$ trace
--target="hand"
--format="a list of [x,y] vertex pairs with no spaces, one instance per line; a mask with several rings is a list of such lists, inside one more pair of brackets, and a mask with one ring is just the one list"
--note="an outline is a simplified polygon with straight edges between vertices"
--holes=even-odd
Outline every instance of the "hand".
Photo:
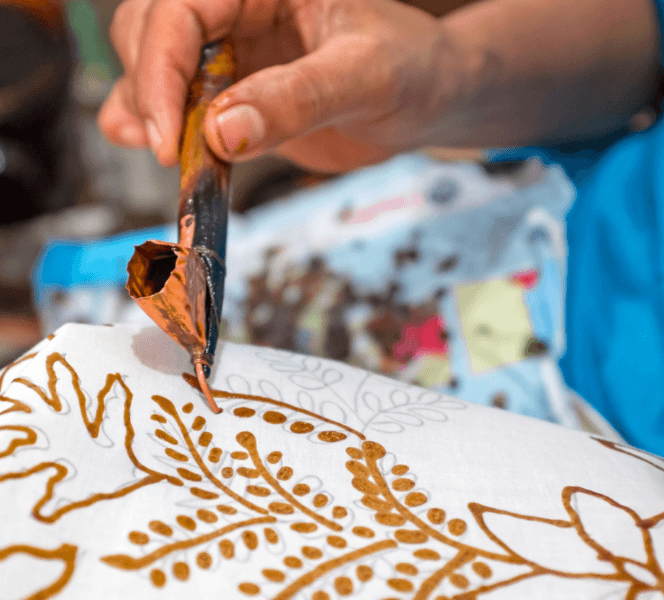
[[125,0],[116,13],[111,34],[126,71],[99,114],[100,127],[112,141],[130,146],[150,145],[163,165],[177,164],[177,149],[187,84],[195,72],[202,44],[226,36],[235,46],[238,75],[244,78],[218,97],[207,112],[205,128],[209,146],[224,160],[244,160],[274,150],[310,168],[338,172],[381,160],[398,152],[428,145],[466,146],[511,146],[588,138],[619,128],[652,97],[659,59],[659,34],[653,0],[481,0],[439,19],[393,0]]
[[225,36],[233,44],[239,82],[220,95],[208,110],[205,126],[208,143],[218,156],[227,160],[245,160],[275,150],[306,166],[320,170],[339,171],[381,160],[398,152],[434,143],[443,115],[450,113],[483,67],[481,57],[467,55],[448,38],[438,20],[421,10],[390,0],[126,0],[118,9],[110,31],[126,73],[116,84],[99,117],[100,126],[110,140],[121,145],[139,147],[149,143],[162,165],[175,166],[187,85],[194,74],[203,44]]

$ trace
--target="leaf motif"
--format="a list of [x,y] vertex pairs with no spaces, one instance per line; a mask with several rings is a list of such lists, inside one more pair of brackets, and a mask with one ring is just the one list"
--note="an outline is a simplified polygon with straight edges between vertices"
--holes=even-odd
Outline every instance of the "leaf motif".
[[292,382],[302,388],[310,390],[318,390],[326,387],[325,383],[317,378],[305,375],[292,375],[290,378]]
[[433,391],[425,391],[418,397],[417,402],[419,404],[431,404],[436,402],[442,399],[443,397],[441,394]]
[[259,387],[263,395],[267,397],[272,399],[281,401],[282,399],[281,391],[272,383],[266,380],[260,380]]
[[395,422],[391,420],[381,420],[379,421],[372,421],[370,424],[370,428],[383,433],[389,433],[393,434],[402,432],[404,430],[404,426],[399,423]]
[[308,371],[313,372],[317,371],[321,366],[321,361],[313,357],[308,356],[304,359],[303,364],[304,369]]
[[276,352],[267,350],[262,350],[257,352],[256,353],[256,357],[268,362],[278,362],[282,361],[291,354],[281,352],[281,353]]
[[274,371],[286,373],[296,373],[305,371],[304,367],[295,363],[289,362],[274,362],[269,365]]
[[329,386],[334,384],[342,380],[343,376],[341,372],[335,369],[328,369],[323,372],[322,377],[323,381]]
[[244,378],[239,375],[232,375],[227,378],[227,384],[231,391],[235,393],[242,394],[250,394],[251,390],[250,385]]
[[314,401],[311,395],[307,392],[303,391],[299,391],[297,395],[297,399],[298,405],[302,408],[311,412],[315,412],[316,410]]
[[410,412],[415,414],[423,419],[438,422],[444,422],[448,420],[448,416],[443,412],[434,408],[428,407],[424,407],[416,406],[411,408],[410,407]]
[[326,402],[321,405],[320,409],[323,416],[334,421],[341,423],[346,423],[347,417],[345,412],[338,404],[331,402]]
[[395,390],[390,393],[390,399],[394,406],[402,406],[406,405],[410,403],[410,396],[405,392],[401,390]]
[[382,410],[381,402],[378,396],[372,392],[365,392],[362,397],[362,401],[369,410],[374,413],[378,413]]
[[424,424],[423,420],[416,415],[411,414],[408,412],[404,412],[392,410],[385,414],[390,418],[395,421],[405,425],[416,426],[418,427]]

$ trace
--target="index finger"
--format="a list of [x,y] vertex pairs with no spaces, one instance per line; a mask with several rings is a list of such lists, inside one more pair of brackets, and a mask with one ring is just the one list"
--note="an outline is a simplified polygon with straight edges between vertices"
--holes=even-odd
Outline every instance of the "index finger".
[[179,139],[187,88],[196,71],[203,45],[226,35],[240,16],[242,5],[241,0],[157,0],[148,14],[140,55],[134,74],[135,103],[140,117],[143,121],[154,153],[163,165],[172,166],[177,163]]

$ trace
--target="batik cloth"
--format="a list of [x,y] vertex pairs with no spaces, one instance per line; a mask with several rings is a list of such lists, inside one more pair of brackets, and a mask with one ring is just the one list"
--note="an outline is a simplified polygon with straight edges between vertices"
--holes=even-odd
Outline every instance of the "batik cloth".
[[0,597],[13,599],[104,600],[201,598],[297,600],[377,599],[625,599],[654,600],[664,598],[664,460],[621,443],[461,400],[336,362],[273,349],[227,343],[221,345],[210,383],[222,413],[213,415],[198,389],[187,354],[156,327],[67,325],[2,373],[0,411]]

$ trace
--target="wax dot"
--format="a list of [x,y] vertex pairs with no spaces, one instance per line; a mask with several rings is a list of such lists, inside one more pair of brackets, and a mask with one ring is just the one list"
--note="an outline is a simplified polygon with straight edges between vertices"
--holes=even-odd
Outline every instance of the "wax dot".
[[299,483],[301,484],[296,484],[293,488],[293,493],[298,496],[302,496],[307,494],[311,491],[309,486],[306,484]]
[[347,577],[343,576],[344,577],[337,577],[334,582],[334,586],[336,590],[339,595],[344,596],[352,594],[353,590],[353,584],[351,579]]
[[410,576],[414,576],[418,574],[418,568],[413,565],[409,563],[402,563],[397,564],[395,568],[399,573]]
[[336,548],[344,548],[347,544],[346,540],[342,537],[334,535],[329,535],[327,539],[328,544]]
[[307,546],[303,546],[301,550],[302,554],[307,558],[315,560],[321,558],[323,554],[321,550],[315,547]]
[[428,497],[424,494],[420,492],[410,492],[406,497],[404,501],[405,504],[410,507],[415,507],[420,506],[428,501]]
[[293,470],[292,468],[288,466],[283,466],[277,473],[277,479],[285,481],[291,478],[293,474]]
[[334,518],[337,519],[342,519],[346,517],[347,515],[347,509],[341,506],[335,506],[333,509],[332,513]]
[[211,433],[206,431],[200,434],[198,441],[199,444],[204,447],[208,446],[212,440],[213,436]]
[[492,573],[491,568],[486,563],[479,561],[472,564],[472,568],[475,573],[481,577],[485,579],[491,577]]
[[210,511],[205,509],[199,509],[197,512],[198,519],[207,523],[215,523],[218,519],[217,515]]
[[225,558],[229,560],[233,558],[235,554],[235,550],[233,542],[229,540],[225,539],[219,542],[219,547],[221,555]]
[[233,414],[238,417],[241,418],[249,418],[253,416],[254,416],[256,411],[250,408],[246,407],[239,407],[235,409],[234,408]]
[[311,432],[314,428],[313,424],[301,421],[297,421],[291,424],[290,429],[293,433],[300,434],[305,434]]
[[467,527],[465,521],[461,519],[452,519],[448,524],[448,528],[451,534],[457,536],[461,535],[465,532]]
[[265,528],[264,531],[264,535],[266,539],[266,541],[270,544],[275,544],[279,541],[279,537],[277,532],[274,529],[270,528]]
[[189,567],[186,563],[182,562],[176,562],[173,566],[173,574],[175,578],[181,581],[186,581],[189,577],[190,571]]
[[295,569],[300,568],[304,565],[303,564],[302,560],[297,557],[292,556],[288,556],[283,559],[284,565],[288,567],[289,568],[293,568]]
[[264,569],[262,572],[265,578],[273,582],[280,583],[285,580],[285,574],[279,570],[273,569]]
[[239,584],[238,589],[243,593],[247,595],[252,595],[250,596],[256,595],[260,593],[260,589],[256,584],[246,582]]
[[212,562],[212,558],[210,554],[206,552],[202,552],[197,555],[196,560],[198,566],[202,569],[207,569],[211,566]]
[[237,513],[237,510],[233,507],[227,505],[221,504],[216,506],[216,509],[223,514],[228,514],[232,515]]
[[313,532],[317,530],[317,525],[314,523],[310,523],[298,522],[290,525],[291,529],[300,533],[309,533]]
[[357,535],[357,536],[365,538],[369,538],[374,537],[375,534],[374,531],[369,528],[361,526],[357,526],[352,529],[353,534]]
[[164,523],[157,520],[155,520],[150,522],[148,526],[150,530],[156,533],[167,537],[172,535],[173,531],[171,527]]
[[285,415],[279,412],[275,411],[268,411],[263,414],[263,418],[267,423],[274,424],[280,424],[284,423],[287,419]]
[[181,527],[190,531],[194,531],[196,528],[196,522],[191,518],[187,516],[183,515],[177,515],[176,520]]
[[138,545],[146,545],[149,541],[149,537],[146,533],[135,531],[133,531],[128,534],[128,538],[131,543]]
[[362,451],[357,448],[353,447],[349,447],[347,448],[346,449],[346,453],[353,459],[358,460],[362,459]]
[[413,590],[413,585],[411,581],[405,579],[397,578],[391,578],[393,579],[388,579],[387,583],[390,587],[396,591],[403,592],[409,592]]
[[324,431],[319,433],[317,437],[323,442],[332,443],[344,440],[347,438],[346,434],[336,431]]
[[162,570],[158,569],[153,569],[150,573],[150,578],[153,585],[160,588],[164,586],[166,582],[166,575]]
[[445,519],[446,514],[445,511],[439,508],[431,508],[427,513],[427,517],[430,522],[437,525],[441,524]]
[[258,545],[258,538],[256,534],[252,531],[243,531],[242,538],[245,545],[249,550],[255,550]]
[[401,478],[392,481],[392,488],[397,491],[406,491],[410,490],[415,486],[415,482],[409,479]]
[[468,587],[469,583],[468,579],[464,576],[460,574],[456,573],[449,576],[449,580],[451,584],[458,588],[464,589],[464,588]]

